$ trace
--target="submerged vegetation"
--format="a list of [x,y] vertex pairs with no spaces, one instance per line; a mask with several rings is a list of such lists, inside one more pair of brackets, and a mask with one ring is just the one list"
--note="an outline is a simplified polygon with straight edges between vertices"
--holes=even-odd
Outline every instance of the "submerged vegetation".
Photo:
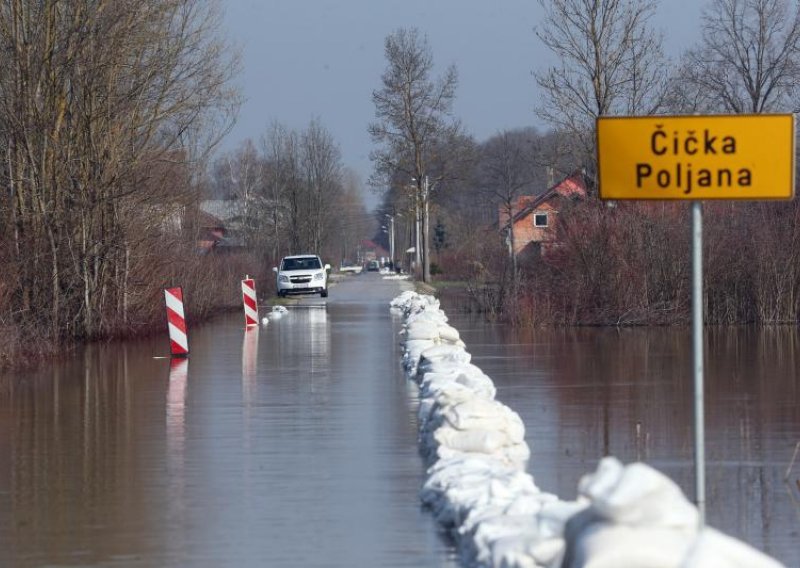
[[[535,30],[540,40],[555,56],[555,65],[534,71],[539,89],[537,114],[554,129],[546,134],[532,128],[508,129],[485,141],[461,141],[472,150],[469,165],[441,184],[431,198],[431,223],[438,227],[441,245],[431,254],[443,280],[465,280],[473,306],[490,316],[521,325],[652,325],[683,324],[690,318],[690,222],[688,205],[675,203],[605,202],[597,199],[596,119],[606,116],[791,113],[800,101],[800,5],[785,1],[707,0],[700,39],[673,62],[663,53],[662,36],[652,23],[658,1],[539,0],[546,14]],[[783,202],[715,202],[704,205],[704,320],[711,324],[796,324],[800,319],[800,208],[795,201]],[[751,186],[753,175],[746,164],[736,169],[709,170],[690,164],[693,154],[735,154],[737,140],[705,131],[678,133],[656,130],[649,143],[653,155],[671,154],[683,159],[671,170],[640,164],[638,182],[680,187],[687,194],[697,187]],[[413,246],[417,195],[400,174],[384,199],[381,215],[402,214],[406,222],[399,249]],[[530,216],[536,198],[575,172],[581,172],[587,191],[585,197],[555,201]]]
[[[317,119],[302,133],[289,132],[276,125],[258,152],[251,142],[207,165],[238,112],[240,97],[231,84],[239,68],[238,58],[221,35],[221,15],[215,0],[132,0],[127,2],[77,0],[69,2],[4,2],[0,8],[0,52],[4,53],[0,88],[0,366],[61,351],[75,343],[145,333],[164,328],[163,287],[184,286],[187,317],[201,320],[220,308],[239,304],[239,279],[247,273],[261,278],[260,293],[270,293],[269,260],[298,248],[338,250],[331,236],[352,234],[352,216],[365,216],[341,163],[335,143]],[[202,205],[212,197],[232,214],[223,222]],[[330,213],[339,206],[349,212],[336,217]]]
[[[690,212],[686,204],[617,203],[612,207],[593,200],[574,205],[559,221],[560,243],[554,251],[521,259],[516,277],[503,245],[480,237],[463,246],[474,252],[468,254],[453,247],[442,264],[466,280],[473,308],[518,325],[664,325],[689,323],[691,300]],[[704,320],[710,324],[797,324],[800,313],[800,209],[795,201],[783,203],[706,204],[704,227]]]
[[[318,253],[333,261],[354,260],[364,237],[376,230],[373,240],[388,249],[392,229],[396,264],[407,271],[414,265],[422,279],[460,279],[486,313],[521,325],[626,325],[682,323],[688,318],[688,225],[686,208],[678,205],[600,202],[596,196],[595,119],[610,115],[792,112],[797,107],[800,81],[800,7],[787,1],[708,0],[701,38],[674,62],[665,57],[660,33],[652,26],[656,0],[539,0],[546,14],[535,30],[540,42],[556,56],[554,66],[536,70],[538,115],[552,130],[523,127],[503,131],[485,141],[474,140],[454,111],[459,75],[452,65],[439,74],[424,32],[413,28],[390,32],[384,46],[387,65],[372,94],[376,121],[366,126],[374,142],[372,183],[383,193],[383,202],[373,218],[363,208],[358,177],[344,166],[337,143],[317,117],[299,132],[274,123],[257,143],[247,140],[225,155],[213,155],[236,115],[241,99],[231,83],[239,68],[238,58],[221,35],[219,5],[213,0],[165,0],[30,2],[17,0],[0,5],[0,50],[4,55],[0,86],[0,365],[26,354],[54,352],[77,342],[144,333],[163,326],[161,288],[177,284],[186,287],[189,317],[204,317],[217,307],[237,304],[237,280],[245,273],[260,276],[266,293],[271,260],[299,250]],[[800,266],[797,204],[791,203],[717,203],[706,206],[706,321],[713,323],[796,323],[800,314]],[[534,229],[546,227],[553,237],[547,247],[517,247],[525,236],[503,226],[538,195],[572,173],[581,171],[588,195],[559,204],[551,223],[535,214]],[[749,172],[692,170],[688,167],[673,171],[641,168],[641,180],[682,179],[693,185],[750,183]],[[671,140],[667,132],[652,138],[654,152],[734,151],[731,142],[704,137]],[[231,210],[224,235],[203,201],[212,199]]]

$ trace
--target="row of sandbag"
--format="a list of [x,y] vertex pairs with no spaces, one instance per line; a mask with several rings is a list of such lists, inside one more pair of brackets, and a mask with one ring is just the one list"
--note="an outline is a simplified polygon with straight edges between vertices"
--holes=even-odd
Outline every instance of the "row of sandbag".
[[756,567],[772,568],[781,565],[748,546],[711,529],[698,530],[698,512],[669,478],[641,463],[624,466],[613,457],[602,460],[596,472],[581,479],[577,501],[565,501],[540,490],[525,471],[530,452],[524,438],[524,424],[515,412],[495,399],[495,385],[472,361],[457,330],[447,323],[447,318],[434,297],[406,291],[391,302],[392,310],[403,317],[403,365],[408,377],[419,385],[420,449],[430,468],[420,496],[438,520],[455,538],[463,563],[472,566],[571,568],[594,568],[634,566],[645,568]]

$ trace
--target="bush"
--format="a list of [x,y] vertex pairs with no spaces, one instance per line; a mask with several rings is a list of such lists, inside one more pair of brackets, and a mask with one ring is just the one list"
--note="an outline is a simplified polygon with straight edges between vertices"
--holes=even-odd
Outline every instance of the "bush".
[[[658,325],[687,323],[690,318],[691,253],[689,240],[691,225],[687,205],[677,203],[617,203],[614,208],[596,201],[587,201],[559,211],[558,243],[533,258],[520,262],[520,285],[511,288],[503,303],[505,319],[521,325]],[[800,314],[800,257],[797,244],[800,240],[800,204],[786,203],[706,203],[704,225],[704,310],[706,324],[765,323],[796,323]]]

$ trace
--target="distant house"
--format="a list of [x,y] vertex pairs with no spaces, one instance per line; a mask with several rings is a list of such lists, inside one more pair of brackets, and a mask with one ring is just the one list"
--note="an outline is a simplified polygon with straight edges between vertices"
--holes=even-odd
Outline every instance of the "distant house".
[[359,263],[365,263],[372,260],[388,259],[389,255],[388,251],[371,240],[364,239],[359,242],[357,254]]
[[224,200],[207,200],[201,202],[197,218],[199,232],[197,245],[200,253],[207,253],[212,251],[219,252],[234,252],[242,250],[243,246],[240,236],[242,223],[241,222],[240,207],[238,201]]
[[224,223],[216,217],[201,210],[197,215],[198,227],[197,245],[199,253],[204,254],[210,252],[217,247],[220,242],[225,238],[226,229]]
[[556,230],[558,213],[565,201],[572,201],[585,198],[587,193],[585,180],[582,173],[576,172],[556,183],[541,194],[533,196],[520,196],[512,209],[511,220],[505,207],[499,208],[499,227],[509,246],[509,253],[511,245],[510,230],[513,225],[514,239],[514,252],[518,255],[533,253],[545,254],[558,244],[558,235]]
[[235,231],[240,228],[242,224],[241,205],[238,200],[205,200],[200,202],[200,211],[216,219],[227,227],[227,229]]

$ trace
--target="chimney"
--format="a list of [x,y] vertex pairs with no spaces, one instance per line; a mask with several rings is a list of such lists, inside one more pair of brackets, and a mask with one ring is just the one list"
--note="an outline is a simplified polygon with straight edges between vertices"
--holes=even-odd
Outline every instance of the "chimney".
[[551,188],[555,184],[554,175],[554,169],[551,165],[546,167],[547,183],[547,189]]

